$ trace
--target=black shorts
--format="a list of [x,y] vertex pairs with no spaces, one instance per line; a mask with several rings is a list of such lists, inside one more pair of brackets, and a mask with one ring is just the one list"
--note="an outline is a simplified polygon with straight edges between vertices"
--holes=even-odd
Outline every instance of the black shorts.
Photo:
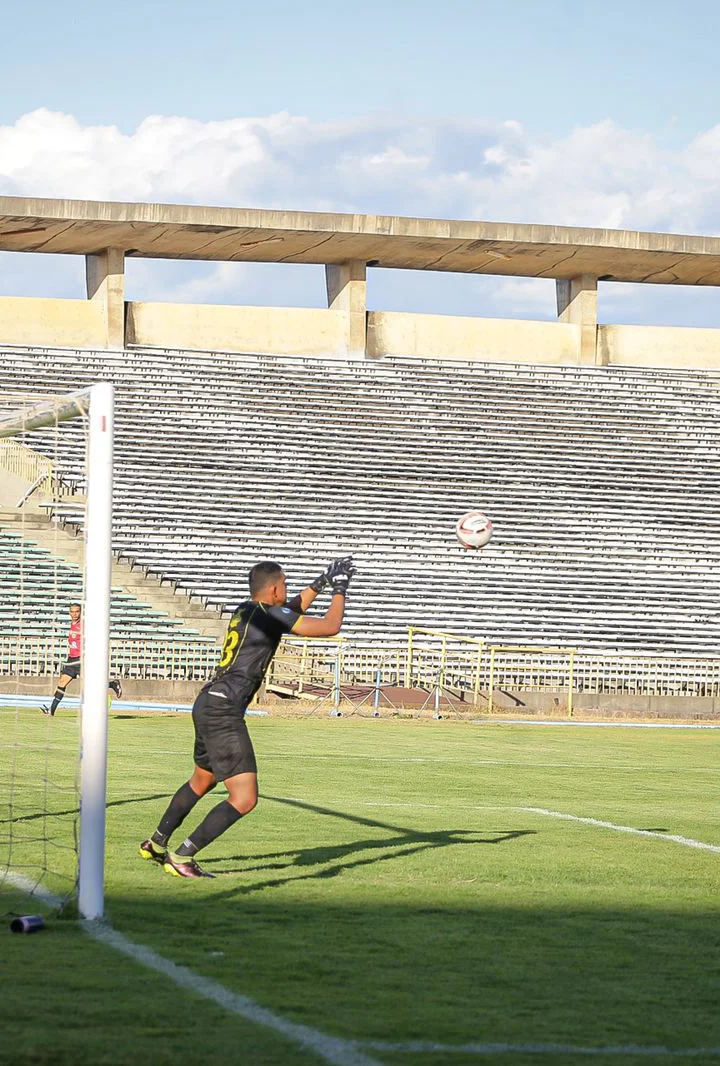
[[257,773],[257,766],[253,746],[243,717],[245,708],[240,708],[229,699],[211,695],[204,689],[198,696],[193,706],[192,715],[195,730],[194,761],[197,766],[213,773],[216,778],[221,781],[240,773],[248,772]]
[[60,673],[68,676],[72,679],[75,679],[79,677],[81,668],[80,659],[73,659],[67,661],[62,667]]

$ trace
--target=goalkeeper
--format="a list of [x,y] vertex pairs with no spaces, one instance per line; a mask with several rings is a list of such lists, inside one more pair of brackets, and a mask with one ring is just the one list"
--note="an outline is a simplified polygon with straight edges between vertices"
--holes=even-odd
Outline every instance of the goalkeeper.
[[[336,635],[342,626],[347,588],[355,572],[351,557],[336,560],[310,585],[288,602],[286,577],[279,563],[259,562],[249,572],[250,598],[239,605],[230,620],[216,675],[200,692],[191,711],[195,731],[194,770],[189,780],[177,790],[152,836],[140,845],[140,857],[160,863],[167,873],[188,878],[211,877],[195,860],[195,855],[255,808],[258,798],[256,758],[245,721],[245,711],[259,687],[284,632],[306,637],[327,637]],[[201,797],[213,789],[222,780],[229,795],[210,810],[204,819],[174,852],[167,849],[171,834],[180,826]],[[332,593],[331,603],[324,617],[306,617],[304,613],[328,584]]]

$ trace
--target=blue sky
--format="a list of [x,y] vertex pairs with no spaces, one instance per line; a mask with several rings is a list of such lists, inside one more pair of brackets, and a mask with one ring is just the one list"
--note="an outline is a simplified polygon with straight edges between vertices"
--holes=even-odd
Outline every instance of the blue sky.
[[127,0],[112,5],[29,0],[4,7],[0,122],[9,122],[40,106],[72,113],[84,124],[116,124],[127,132],[149,114],[177,115],[204,120],[268,114],[282,109],[323,121],[387,109],[417,116],[515,119],[539,132],[559,135],[576,124],[588,125],[607,117],[630,129],[663,131],[668,138],[694,134],[718,121],[717,48],[720,37],[720,5],[710,0],[606,0],[598,5],[575,0],[368,0],[345,4],[332,0],[267,0],[263,2]]
[[[198,3],[126,0],[113,6],[28,0],[3,11],[3,63],[0,69],[0,193],[325,209],[720,233],[720,79],[717,74],[720,4],[699,0],[677,4],[661,0],[517,2],[390,0],[341,5],[327,0]],[[128,268],[129,297],[322,305],[321,271],[143,262]],[[370,302],[378,307],[545,318],[552,315],[552,285],[377,270],[370,279]],[[600,295],[604,320],[720,325],[718,293],[613,286]],[[0,293],[81,295],[82,269],[78,262],[0,255]]]

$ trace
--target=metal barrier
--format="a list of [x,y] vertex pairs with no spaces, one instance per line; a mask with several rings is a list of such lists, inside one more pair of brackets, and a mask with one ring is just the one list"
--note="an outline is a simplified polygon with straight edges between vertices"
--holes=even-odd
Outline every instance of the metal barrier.
[[16,477],[26,485],[26,490],[15,506],[22,507],[30,496],[38,491],[56,502],[70,498],[75,499],[79,507],[84,507],[85,497],[78,494],[78,480],[77,475],[66,470],[58,459],[52,460],[24,444],[19,440],[7,438],[0,441],[0,470]]
[[720,658],[673,657],[662,657],[647,655],[607,655],[583,652],[577,652],[574,661],[574,689],[579,692],[652,696],[691,696],[720,697]]
[[[384,703],[400,706],[410,690],[428,695],[423,707],[433,699],[436,712],[441,702],[461,701],[469,708],[482,707],[488,714],[498,711],[498,693],[546,693],[565,704],[567,715],[572,717],[577,693],[649,696],[720,696],[720,658],[668,657],[634,654],[615,654],[536,645],[494,645],[460,635],[410,626],[406,645],[360,642],[338,639],[331,642],[285,637],[266,677],[268,688],[321,701],[335,692],[333,699],[349,699],[359,707],[371,701],[375,711]],[[394,703],[386,695],[387,690],[399,690],[393,694]]]
[[157,641],[110,641],[110,672],[123,677],[146,680],[185,680],[203,683],[213,676],[217,668],[219,650],[215,642],[199,642],[179,640],[165,642]]
[[[190,680],[204,682],[212,677],[217,666],[218,648],[214,642],[174,641],[146,641],[110,640],[110,672],[121,677],[142,680]],[[16,638],[0,637],[0,676],[35,676],[57,674],[67,658],[67,639],[50,641],[33,638]]]
[[484,641],[436,630],[410,626],[408,630],[407,657],[405,675],[405,688],[434,688],[436,704],[442,692],[472,693],[473,703],[477,703],[482,684]]
[[0,468],[10,474],[47,493],[51,493],[53,489],[55,466],[50,460],[20,442],[13,439],[3,439],[0,443]]
[[339,658],[344,642],[343,638],[336,638],[325,640],[302,638],[284,638],[270,665],[266,678],[266,687],[283,694],[314,699],[333,688],[338,672]]
[[532,646],[491,646],[489,650],[489,660],[487,673],[488,713],[492,713],[494,708],[494,696],[496,689],[542,692],[565,693],[567,701],[567,713],[570,718],[573,712],[574,669],[575,649]]
[[[442,703],[498,711],[498,693],[546,693],[567,701],[567,714],[572,715],[576,694],[647,696],[699,696],[720,698],[720,659],[603,653],[566,648],[495,645],[450,633],[411,627],[406,644],[364,642],[338,638],[328,640],[284,637],[266,675],[266,687],[271,691],[331,705],[337,711],[344,701],[362,707],[402,706],[405,699],[425,705],[433,701],[436,712]],[[214,676],[218,660],[218,648],[213,640],[111,640],[110,671],[124,678],[143,680],[189,680],[202,683]],[[49,639],[1,636],[0,641],[0,676],[37,676],[57,673],[67,657],[65,636]]]

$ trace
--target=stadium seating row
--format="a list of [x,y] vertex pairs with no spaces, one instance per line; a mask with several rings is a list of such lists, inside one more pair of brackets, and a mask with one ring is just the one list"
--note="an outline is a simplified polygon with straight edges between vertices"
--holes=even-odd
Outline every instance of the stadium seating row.
[[[83,578],[80,569],[39,547],[29,539],[0,526],[0,646],[8,647],[15,643],[38,640],[46,642],[56,657],[63,657],[67,651],[68,609],[71,602],[83,599]],[[213,639],[201,636],[197,630],[142,602],[120,588],[113,588],[111,592],[111,633],[114,640],[162,642],[163,646],[176,642],[204,645],[214,643]]]
[[[368,639],[401,638],[410,622],[474,636],[496,643],[534,643],[661,653],[715,654],[720,636],[720,600],[714,578],[720,555],[720,520],[715,503],[720,482],[720,375],[708,371],[515,365],[411,359],[353,361],[152,350],[102,352],[15,348],[0,351],[5,407],[14,405],[22,394],[68,391],[104,378],[118,387],[114,542],[118,553],[205,601],[228,609],[245,594],[247,568],[259,558],[279,558],[296,587],[337,552],[354,551],[360,569],[349,600],[347,632]],[[483,509],[494,519],[495,538],[481,554],[464,553],[453,539],[454,522],[464,509]],[[71,423],[62,429],[57,457],[64,478],[82,488],[83,434]],[[58,446],[44,434],[41,449],[52,458]]]

